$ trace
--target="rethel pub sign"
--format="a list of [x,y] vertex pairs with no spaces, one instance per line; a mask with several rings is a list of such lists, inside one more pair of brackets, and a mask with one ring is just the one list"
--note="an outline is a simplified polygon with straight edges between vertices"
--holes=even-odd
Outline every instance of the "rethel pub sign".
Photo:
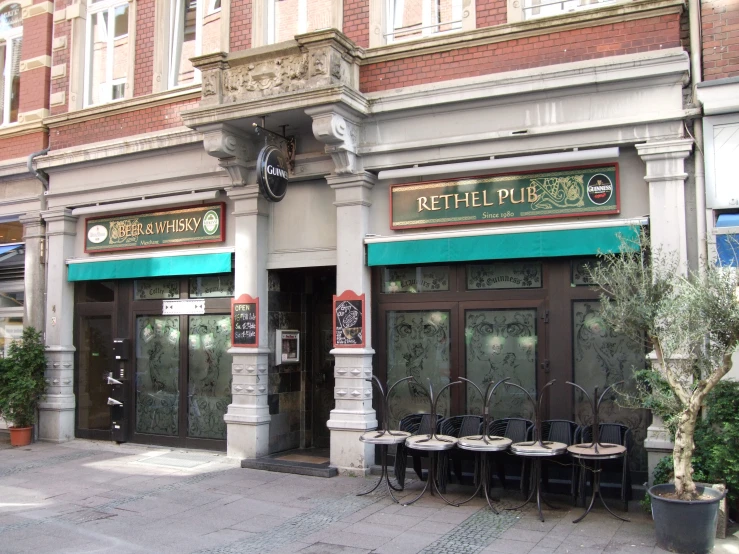
[[86,219],[86,231],[85,252],[105,252],[191,244],[223,242],[225,238],[224,203],[211,204],[170,210],[140,212],[110,217],[96,217]]
[[620,212],[618,169],[617,163],[574,168],[490,176],[391,186],[390,190],[391,212],[391,229],[400,229],[451,225],[491,223],[532,219],[567,217],[578,215],[612,214]]

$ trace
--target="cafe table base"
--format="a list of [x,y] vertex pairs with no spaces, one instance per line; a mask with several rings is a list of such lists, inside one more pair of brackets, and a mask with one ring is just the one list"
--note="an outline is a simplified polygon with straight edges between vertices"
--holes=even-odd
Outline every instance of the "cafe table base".
[[507,508],[509,510],[516,510],[521,508],[536,498],[537,509],[540,521],[544,522],[544,519],[541,506],[542,502],[552,509],[559,509],[548,503],[541,493],[541,459],[561,455],[567,451],[567,445],[559,442],[543,441],[545,442],[533,442],[515,443],[511,445],[511,451],[517,456],[525,458],[531,458],[532,462],[532,474],[533,486],[526,500],[521,504],[515,507]]
[[626,446],[608,443],[590,443],[569,446],[568,450],[571,455],[582,462],[589,461],[593,461],[593,467],[588,467],[585,463],[581,463],[584,469],[591,471],[593,475],[592,480],[592,494],[590,502],[584,513],[572,522],[577,523],[583,520],[592,510],[597,496],[607,511],[614,517],[625,522],[631,521],[614,513],[606,503],[603,497],[600,484],[601,476],[601,461],[604,460],[622,458],[626,452]]
[[416,435],[411,437],[406,440],[406,446],[411,449],[426,451],[429,453],[429,464],[428,477],[423,488],[419,494],[411,501],[402,503],[404,507],[412,504],[419,500],[428,489],[432,496],[437,495],[446,503],[453,506],[459,506],[446,498],[439,489],[436,478],[438,463],[438,453],[453,448],[457,442],[457,438],[451,436],[434,434],[432,435]]
[[387,460],[387,450],[390,445],[403,443],[411,434],[403,431],[371,431],[361,435],[359,440],[368,444],[378,445],[380,447],[381,459],[381,475],[374,487],[367,491],[357,494],[357,496],[363,496],[369,494],[377,489],[384,481],[388,492],[394,502],[399,503],[399,501],[393,494],[393,490],[398,492],[403,490],[403,487],[397,488],[390,482]]
[[467,503],[477,496],[482,488],[489,507],[495,514],[499,513],[493,505],[489,495],[489,486],[488,453],[505,451],[510,445],[512,441],[508,438],[495,436],[469,436],[458,439],[457,447],[464,450],[478,453],[480,472],[480,481],[474,493],[469,498],[458,503],[457,506]]

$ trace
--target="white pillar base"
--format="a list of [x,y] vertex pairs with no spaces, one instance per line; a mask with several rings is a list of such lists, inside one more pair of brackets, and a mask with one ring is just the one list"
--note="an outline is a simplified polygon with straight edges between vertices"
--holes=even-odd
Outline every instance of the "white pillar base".
[[658,415],[653,415],[653,423],[648,427],[647,434],[644,444],[648,457],[648,487],[653,486],[654,479],[653,474],[656,465],[665,457],[672,456],[674,444],[670,439],[670,435],[664,424],[663,420]]
[[330,450],[331,466],[336,468],[340,474],[352,476],[365,476],[369,474],[370,468],[374,463],[374,454],[375,450],[374,445],[367,444],[359,441],[359,437],[364,431],[342,430],[337,430],[331,429]]
[[60,443],[69,441],[74,439],[75,413],[75,399],[74,395],[49,395],[44,402],[40,403],[39,408],[38,439],[42,441]]

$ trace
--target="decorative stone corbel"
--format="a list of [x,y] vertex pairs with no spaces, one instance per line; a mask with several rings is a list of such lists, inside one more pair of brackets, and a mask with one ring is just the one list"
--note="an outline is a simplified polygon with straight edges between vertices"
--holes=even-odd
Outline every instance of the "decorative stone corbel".
[[306,113],[313,118],[312,128],[314,135],[318,140],[326,145],[325,150],[332,158],[336,167],[335,174],[337,175],[357,173],[363,170],[361,157],[357,154],[358,140],[360,128],[360,118],[348,109],[342,106],[333,105],[307,109]]
[[228,172],[234,186],[245,185],[255,182],[254,172],[255,148],[253,142],[235,128],[227,124],[221,123],[202,127],[198,129],[203,133],[204,148],[208,154],[219,159],[219,165]]

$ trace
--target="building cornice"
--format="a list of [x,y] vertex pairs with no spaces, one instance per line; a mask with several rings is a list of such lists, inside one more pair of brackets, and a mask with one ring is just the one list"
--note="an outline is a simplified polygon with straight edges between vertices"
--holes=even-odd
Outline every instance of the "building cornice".
[[632,2],[622,3],[550,17],[541,18],[497,26],[480,28],[465,32],[433,36],[429,38],[387,45],[364,50],[359,49],[360,65],[364,65],[448,51],[453,49],[466,48],[531,37],[546,34],[557,33],[600,25],[610,25],[627,21],[682,13],[686,5],[685,0],[639,0]]
[[141,109],[193,99],[200,99],[202,87],[198,84],[190,87],[162,92],[83,109],[69,112],[45,118],[43,122],[49,129],[53,129],[69,125],[115,115],[137,111]]
[[4,127],[0,127],[0,139],[7,139],[19,136],[41,132],[47,132],[48,130],[47,126],[40,121],[34,121],[30,123],[23,123],[15,124]]

